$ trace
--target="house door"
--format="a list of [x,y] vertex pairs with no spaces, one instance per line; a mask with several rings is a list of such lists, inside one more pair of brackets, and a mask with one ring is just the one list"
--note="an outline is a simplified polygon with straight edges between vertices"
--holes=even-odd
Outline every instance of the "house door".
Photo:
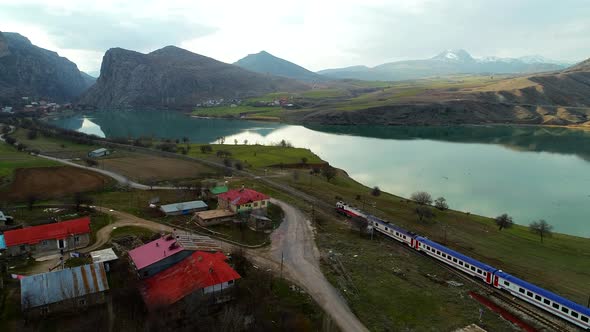
[[64,239],[60,239],[58,240],[57,241],[58,249],[65,249],[66,247],[66,241]]

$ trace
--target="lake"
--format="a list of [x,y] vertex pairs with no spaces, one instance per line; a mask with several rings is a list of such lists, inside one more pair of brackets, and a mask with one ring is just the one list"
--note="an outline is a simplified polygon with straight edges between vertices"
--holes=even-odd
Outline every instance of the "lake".
[[534,220],[542,218],[554,225],[556,231],[590,238],[590,225],[587,220],[590,215],[590,132],[566,129],[513,126],[404,127],[368,126],[316,126],[308,128],[302,126],[265,122],[216,119],[196,119],[179,113],[160,111],[135,112],[131,111],[108,112],[104,111],[49,120],[54,125],[104,137],[127,137],[150,136],[164,138],[180,138],[187,136],[194,142],[214,142],[218,136],[224,136],[227,144],[233,144],[236,139],[242,144],[247,138],[249,144],[271,144],[286,140],[295,146],[308,148],[335,167],[344,169],[354,179],[370,187],[379,186],[382,190],[408,198],[413,192],[421,190],[431,193],[433,197],[445,196],[451,208],[493,217],[505,212],[513,216],[516,223],[526,225]]

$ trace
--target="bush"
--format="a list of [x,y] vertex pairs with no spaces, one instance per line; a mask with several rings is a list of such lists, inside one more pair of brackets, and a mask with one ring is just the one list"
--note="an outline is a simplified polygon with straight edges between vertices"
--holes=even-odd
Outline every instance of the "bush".
[[27,133],[27,137],[29,140],[33,140],[37,138],[38,137],[38,133],[37,130],[33,130],[35,129],[31,130]]
[[213,149],[211,145],[204,145],[200,146],[200,149],[202,153],[209,153],[213,151]]
[[438,197],[434,202],[435,207],[440,210],[443,211],[448,209],[449,207],[447,203],[446,204],[446,199],[443,197]]
[[430,194],[426,192],[422,191],[418,192],[416,192],[411,195],[410,199],[421,205],[430,205],[432,202],[432,198]]

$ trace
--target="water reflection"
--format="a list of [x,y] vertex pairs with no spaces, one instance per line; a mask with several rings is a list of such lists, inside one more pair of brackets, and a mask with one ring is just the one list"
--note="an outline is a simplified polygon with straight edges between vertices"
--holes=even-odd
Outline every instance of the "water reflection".
[[452,208],[490,216],[506,212],[514,216],[516,223],[527,224],[535,219],[544,218],[554,225],[557,231],[590,237],[590,227],[586,221],[590,211],[590,138],[589,132],[552,128],[514,127],[503,126],[443,127],[359,127],[326,126],[309,128],[271,123],[214,119],[195,119],[177,113],[163,112],[103,112],[87,117],[59,119],[53,123],[67,128],[114,137],[154,136],[168,138],[188,137],[194,142],[214,142],[218,136],[226,136],[226,144],[243,143],[245,139],[251,144],[273,144],[285,139],[295,146],[308,148],[336,167],[343,168],[355,179],[368,186],[376,185],[391,193],[406,196],[417,190],[427,190],[434,196],[445,196]]

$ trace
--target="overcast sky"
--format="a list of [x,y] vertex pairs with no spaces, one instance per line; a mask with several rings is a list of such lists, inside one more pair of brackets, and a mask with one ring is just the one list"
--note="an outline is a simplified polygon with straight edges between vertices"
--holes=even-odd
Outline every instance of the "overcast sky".
[[144,52],[149,52],[167,45],[175,45],[231,64],[247,54],[264,50],[313,70],[362,64],[371,66],[390,61],[431,57],[445,49],[464,48],[474,56],[494,55],[508,57],[538,54],[552,59],[575,61],[590,58],[590,0],[337,0],[263,1],[255,0],[119,1],[103,0],[99,1],[63,0],[42,1],[28,0],[0,0],[0,31],[20,32],[36,45],[53,50],[75,62],[82,71],[98,71],[105,51],[113,46]]

